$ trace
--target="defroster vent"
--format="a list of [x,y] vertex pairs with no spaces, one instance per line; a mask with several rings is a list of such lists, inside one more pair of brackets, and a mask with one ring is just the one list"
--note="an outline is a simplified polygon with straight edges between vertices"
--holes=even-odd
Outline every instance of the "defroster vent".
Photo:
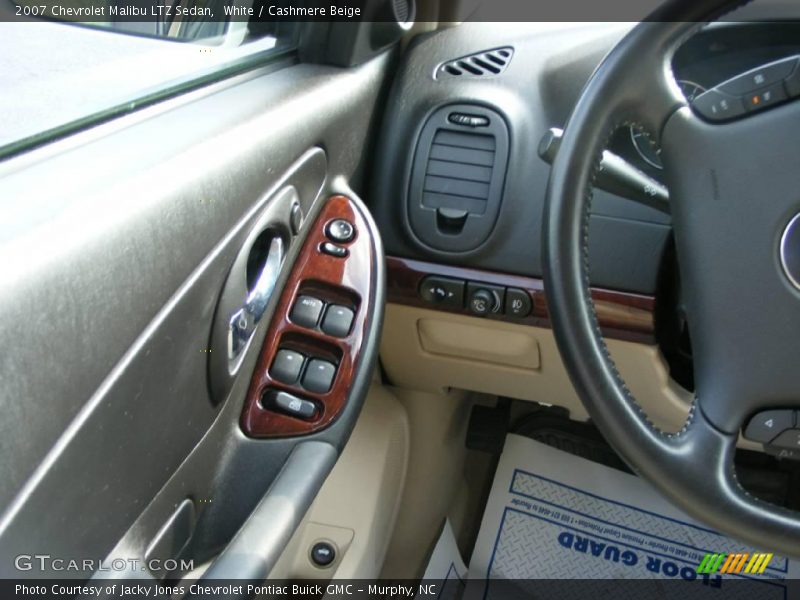
[[445,62],[436,69],[435,75],[436,79],[451,77],[476,77],[498,75],[506,69],[513,55],[513,47],[507,46],[483,51]]
[[409,188],[409,220],[416,236],[428,246],[447,251],[460,251],[472,249],[481,244],[492,231],[499,210],[508,156],[508,135],[505,122],[499,114],[485,107],[472,105],[451,105],[438,110],[428,119],[419,137]]

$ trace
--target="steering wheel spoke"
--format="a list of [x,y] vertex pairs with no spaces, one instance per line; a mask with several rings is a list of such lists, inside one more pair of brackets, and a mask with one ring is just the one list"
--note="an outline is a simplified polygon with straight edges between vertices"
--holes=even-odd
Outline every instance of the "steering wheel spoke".
[[673,226],[693,348],[696,387],[702,412],[721,430],[734,433],[757,410],[789,406],[800,402],[800,369],[796,368],[800,350],[800,289],[795,288],[782,265],[780,244],[787,226],[800,211],[800,179],[794,149],[800,136],[800,104],[792,104],[725,125],[706,124],[690,113],[688,107],[672,115],[664,129],[662,153],[671,194]]
[[[800,557],[800,517],[796,514],[753,498],[736,481],[733,458],[740,429],[751,415],[766,408],[789,408],[800,405],[800,288],[792,281],[791,264],[800,272],[800,215],[790,241],[798,257],[785,257],[782,242],[800,208],[800,175],[794,150],[800,137],[800,103],[789,104],[727,124],[707,124],[687,106],[671,74],[670,59],[678,43],[699,26],[698,21],[716,16],[733,2],[720,0],[712,7],[687,0],[668,2],[668,15],[637,25],[604,60],[589,82],[568,123],[551,172],[544,224],[543,248],[545,288],[557,343],[576,389],[596,425],[626,461],[687,513],[733,536],[777,552]],[[697,396],[684,429],[674,436],[655,429],[621,380],[602,339],[589,292],[588,228],[591,185],[604,147],[614,127],[635,122],[654,135],[661,146],[672,211],[674,232],[694,357]]]

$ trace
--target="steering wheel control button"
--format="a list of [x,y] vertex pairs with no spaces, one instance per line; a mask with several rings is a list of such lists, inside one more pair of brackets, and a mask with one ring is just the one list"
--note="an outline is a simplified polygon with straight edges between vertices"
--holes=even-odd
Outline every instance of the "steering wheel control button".
[[469,282],[467,286],[468,302],[468,308],[474,315],[481,316],[485,316],[494,313],[498,313],[503,306],[503,302],[505,293],[505,289],[501,287]]
[[341,338],[346,337],[349,332],[354,316],[354,312],[349,308],[342,305],[329,305],[322,322],[321,328],[323,332],[334,337]]
[[463,308],[465,281],[435,276],[429,276],[424,279],[421,284],[419,289],[419,293],[422,299],[427,302],[432,304],[436,304],[447,307],[459,308]]
[[795,66],[794,70],[790,76],[788,76],[784,82],[786,90],[789,96],[792,97],[800,96],[800,61],[795,60]]
[[336,551],[332,544],[322,541],[314,544],[311,549],[310,556],[313,563],[317,566],[323,568],[330,566],[335,561],[336,555]]
[[343,258],[347,256],[349,252],[346,248],[337,245],[330,242],[325,242],[320,245],[320,251],[325,254],[338,258]]
[[312,392],[319,393],[326,393],[330,390],[336,371],[336,367],[332,363],[319,359],[310,360],[305,372],[302,383],[304,388]]
[[302,295],[297,298],[290,314],[291,321],[300,326],[310,328],[315,328],[324,307],[324,303],[320,299],[310,296]]
[[528,316],[532,309],[532,302],[530,296],[525,290],[514,288],[508,288],[506,292],[505,305],[505,314],[516,318],[523,318]]
[[745,97],[745,104],[748,110],[752,111],[764,109],[787,99],[787,95],[781,83],[777,83],[765,89],[753,92]]
[[797,62],[796,56],[764,65],[748,71],[729,80],[718,86],[721,91],[733,95],[744,96],[773,84],[781,85],[782,81],[791,75]]
[[[783,450],[783,449],[792,451],[796,453],[800,454],[800,429],[789,429],[780,434],[779,436],[770,442],[769,446],[774,448]],[[796,456],[791,457],[796,459]]]
[[294,384],[298,380],[302,367],[304,359],[303,355],[291,350],[281,349],[277,353],[269,372],[271,377],[275,380],[288,385]]
[[350,222],[344,219],[335,219],[328,223],[325,232],[327,237],[332,241],[339,244],[351,241],[355,235],[355,228]]
[[794,411],[789,409],[782,410],[771,410],[762,412],[755,415],[750,421],[744,433],[744,437],[757,442],[765,444],[769,443],[784,432],[792,429],[795,425],[795,418]]
[[714,121],[722,121],[735,118],[745,113],[745,108],[741,97],[726,94],[715,88],[707,91],[700,95],[692,102],[692,106],[703,116],[708,119]]
[[313,402],[299,398],[291,394],[284,392],[277,392],[272,399],[270,405],[277,410],[298,418],[309,419],[315,415],[316,411],[316,406]]
[[786,276],[795,288],[800,289],[800,212],[789,221],[781,237],[779,252],[780,252],[780,262]]

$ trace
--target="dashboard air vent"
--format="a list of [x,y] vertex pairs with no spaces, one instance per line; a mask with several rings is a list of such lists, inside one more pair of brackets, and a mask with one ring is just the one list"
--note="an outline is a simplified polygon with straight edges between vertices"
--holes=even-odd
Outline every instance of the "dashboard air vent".
[[497,112],[487,106],[472,104],[451,104],[439,108],[429,116],[418,137],[408,188],[407,204],[409,225],[415,237],[428,248],[446,252],[463,252],[473,250],[482,244],[491,234],[499,214],[509,153],[509,137],[505,119]]
[[482,51],[446,62],[439,66],[434,74],[436,79],[452,77],[474,77],[498,75],[506,69],[513,55],[513,48],[509,46]]
[[496,141],[494,136],[470,133],[465,133],[440,129],[435,133],[428,158],[423,189],[422,204],[430,208],[442,208],[465,211],[468,213],[485,214],[495,159]]

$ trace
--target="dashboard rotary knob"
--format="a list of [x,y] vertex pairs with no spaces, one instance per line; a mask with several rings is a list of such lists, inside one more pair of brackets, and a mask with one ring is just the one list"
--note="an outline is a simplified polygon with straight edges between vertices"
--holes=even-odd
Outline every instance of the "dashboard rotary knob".
[[484,316],[490,313],[497,312],[500,307],[500,298],[496,292],[483,288],[478,288],[470,294],[468,305],[471,312],[476,315],[480,316]]

